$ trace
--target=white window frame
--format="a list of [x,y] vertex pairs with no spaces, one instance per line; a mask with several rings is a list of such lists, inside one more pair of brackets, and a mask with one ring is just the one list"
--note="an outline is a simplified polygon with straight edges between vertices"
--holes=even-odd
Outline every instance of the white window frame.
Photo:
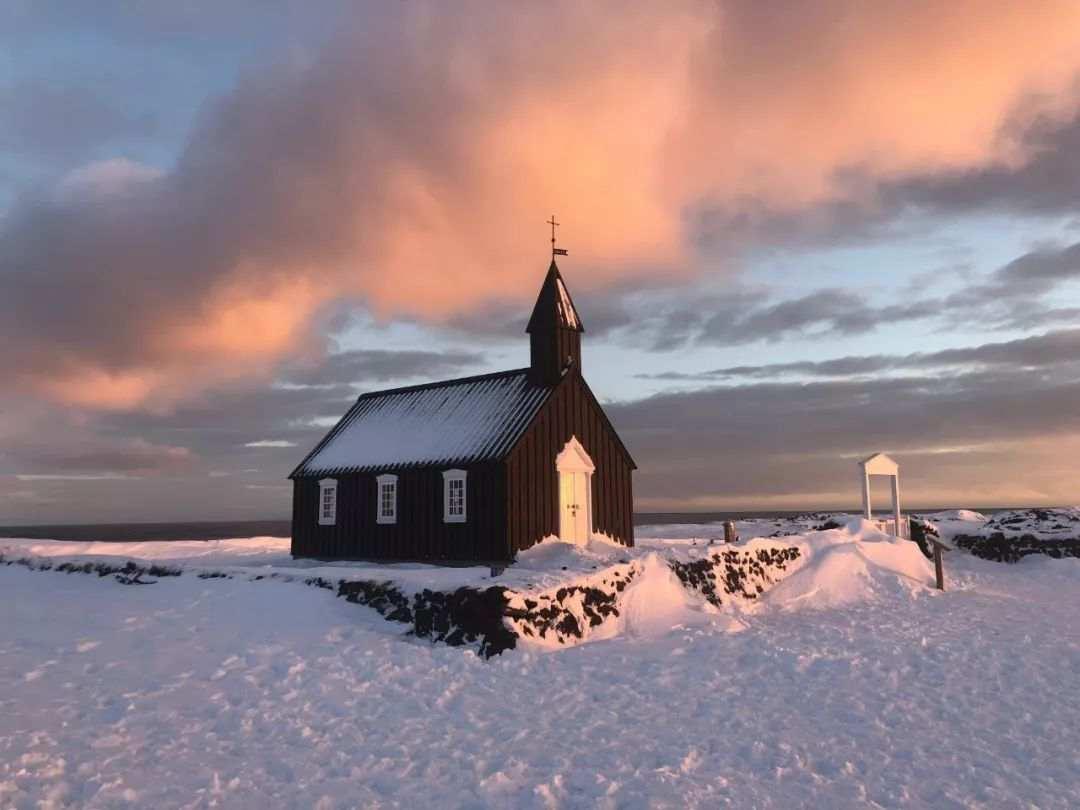
[[[318,482],[319,486],[319,497],[317,505],[317,521],[319,526],[331,526],[336,524],[336,510],[338,483],[337,479],[323,479]],[[326,496],[330,494],[329,510],[326,509]]]
[[[459,469],[451,469],[443,472],[444,486],[444,523],[467,523],[467,471]],[[451,482],[457,482],[461,482],[462,501],[460,514],[451,514]]]
[[[377,477],[376,520],[377,524],[396,524],[398,495],[398,476],[393,474],[384,474]],[[393,494],[391,502],[392,510],[391,514],[384,515],[383,506],[383,495],[384,487],[391,487]]]

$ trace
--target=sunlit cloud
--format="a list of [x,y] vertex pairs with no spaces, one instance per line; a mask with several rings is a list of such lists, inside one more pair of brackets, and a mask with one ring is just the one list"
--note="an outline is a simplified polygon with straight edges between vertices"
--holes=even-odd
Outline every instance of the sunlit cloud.
[[102,472],[104,473],[80,474],[18,474],[14,476],[17,480],[26,482],[33,481],[105,481],[136,480],[140,477],[119,473]]
[[[887,447],[905,463],[905,491],[918,499],[1061,503],[1073,493],[1078,369],[1080,159],[1080,5],[1073,3],[697,0],[663,4],[411,2],[351,3],[297,13],[286,49],[252,38],[263,23],[225,3],[207,13],[152,8],[110,15],[101,61],[137,42],[139,58],[175,26],[200,33],[178,47],[196,62],[214,36],[235,62],[182,76],[200,112],[163,93],[157,104],[74,77],[64,91],[39,94],[31,82],[0,90],[20,115],[0,122],[0,141],[21,165],[0,162],[0,246],[0,498],[34,518],[116,513],[262,516],[289,505],[283,475],[364,390],[509,367],[528,356],[522,328],[547,263],[549,215],[559,216],[564,271],[588,328],[587,374],[642,465],[635,481],[640,508],[792,507],[848,503],[851,459]],[[865,245],[865,265],[837,274],[809,254]],[[889,249],[885,241],[951,230],[935,254]],[[973,222],[986,214],[1003,215],[1010,238]],[[51,30],[76,12],[42,18]],[[292,39],[300,27],[334,33]],[[134,479],[145,501],[126,497]]]
[[[1076,109],[1075,80],[1080,63],[1080,7],[1075,4],[875,3],[826,2],[793,6],[743,2],[604,7],[559,2],[524,6],[409,4],[360,6],[321,52],[246,77],[205,112],[177,163],[165,171],[118,159],[94,164],[66,178],[55,195],[21,203],[0,226],[3,261],[0,329],[15,384],[61,402],[99,409],[162,408],[238,377],[270,379],[275,364],[320,338],[323,308],[343,298],[359,301],[382,320],[410,317],[441,324],[493,301],[526,301],[543,269],[544,217],[561,211],[576,289],[586,293],[637,279],[690,279],[706,272],[730,272],[747,224],[763,216],[785,216],[842,200],[873,210],[875,184],[941,172],[1022,167],[1036,152],[1020,137],[1026,122],[1064,120]],[[707,211],[732,228],[728,239],[713,234],[710,255],[702,254],[694,213]]]

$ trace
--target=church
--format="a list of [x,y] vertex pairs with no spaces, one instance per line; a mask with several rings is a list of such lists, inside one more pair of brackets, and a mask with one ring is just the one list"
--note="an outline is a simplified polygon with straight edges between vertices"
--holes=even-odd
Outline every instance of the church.
[[501,564],[512,563],[517,553],[551,536],[582,545],[597,533],[624,545],[633,546],[632,471],[637,467],[582,375],[581,344],[584,327],[553,257],[527,326],[530,343],[530,364],[526,368],[363,394],[290,475],[293,482],[292,556],[301,558]]

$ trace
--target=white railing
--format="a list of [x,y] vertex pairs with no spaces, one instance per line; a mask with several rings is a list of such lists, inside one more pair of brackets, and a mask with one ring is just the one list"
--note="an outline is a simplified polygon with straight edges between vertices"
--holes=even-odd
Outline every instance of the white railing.
[[894,518],[884,519],[873,519],[873,522],[880,531],[904,539],[910,539],[910,523],[907,515],[901,515],[899,530],[896,527],[896,522]]

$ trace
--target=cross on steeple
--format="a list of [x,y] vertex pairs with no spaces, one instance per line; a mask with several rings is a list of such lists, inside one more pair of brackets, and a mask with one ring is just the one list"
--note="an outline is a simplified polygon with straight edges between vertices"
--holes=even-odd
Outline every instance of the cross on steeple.
[[551,225],[551,233],[552,255],[553,257],[557,255],[568,255],[567,249],[561,249],[556,247],[556,228],[561,224],[557,222],[554,213],[552,216],[546,223]]

